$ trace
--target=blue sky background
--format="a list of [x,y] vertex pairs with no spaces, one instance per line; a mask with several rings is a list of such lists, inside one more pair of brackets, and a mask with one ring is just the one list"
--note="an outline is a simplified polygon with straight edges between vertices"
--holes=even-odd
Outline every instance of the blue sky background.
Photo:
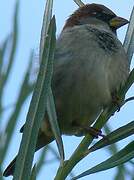
[[[23,76],[27,66],[30,52],[33,48],[35,51],[35,64],[38,64],[38,53],[40,34],[43,14],[44,10],[45,2],[44,0],[37,1],[29,0],[20,0],[19,19],[19,41],[18,50],[16,55],[16,59],[10,80],[5,90],[5,95],[3,99],[4,106],[14,103],[18,94],[19,87],[22,81]],[[12,22],[13,14],[14,10],[15,0],[5,0],[1,1],[0,12],[0,44],[2,42],[12,29]],[[64,1],[55,0],[53,13],[56,15],[57,25],[57,35],[59,34],[64,24],[65,20],[78,6],[71,0],[65,0]],[[132,8],[134,4],[133,0],[121,1],[123,0],[115,1],[104,0],[88,1],[82,1],[85,3],[98,3],[103,4],[107,6],[113,10],[116,14],[125,18],[129,19]],[[14,135],[8,154],[8,156],[4,164],[4,168],[16,153],[17,153],[21,139],[21,135],[19,134],[19,130],[25,120],[30,100],[30,98],[25,104],[23,111],[21,113]],[[133,120],[134,116],[133,105],[132,101],[126,105],[126,106],[122,108],[120,112],[115,114],[116,115],[110,119],[109,123],[113,129],[115,129]],[[74,173],[78,174],[83,171],[108,158],[109,154],[108,150],[99,150],[88,157],[84,160],[74,169]],[[39,175],[38,180],[42,180],[44,179],[51,180],[53,179],[59,164],[54,162],[44,167]],[[63,138],[65,147],[66,157],[67,159],[77,146],[81,139],[72,136],[70,137],[64,136]],[[94,178],[96,180],[105,179],[112,180],[117,169],[112,169],[107,171],[99,173],[89,176],[83,178],[83,180],[86,180]],[[123,41],[126,31],[127,26],[125,26],[118,31],[119,40]],[[124,140],[117,144],[119,148],[120,148],[126,145],[128,141],[131,141],[133,137],[131,137]],[[134,88],[131,88],[127,96],[134,95]],[[48,154],[48,159],[51,159],[51,153]],[[7,180],[11,180],[11,177],[8,177]],[[55,142],[51,144],[55,147]],[[10,109],[8,113],[10,114],[11,110]],[[6,114],[3,118],[6,119]],[[132,67],[134,64],[132,62]],[[125,180],[129,180],[128,178]]]

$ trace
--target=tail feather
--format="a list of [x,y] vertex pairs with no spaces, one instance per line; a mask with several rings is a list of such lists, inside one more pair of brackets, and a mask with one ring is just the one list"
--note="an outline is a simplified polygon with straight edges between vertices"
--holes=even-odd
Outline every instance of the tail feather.
[[[38,137],[37,143],[35,151],[39,150],[40,149],[46,145],[50,143],[54,140],[54,137],[50,136],[46,136],[44,133],[40,133]],[[13,175],[15,169],[15,165],[17,157],[17,155],[13,160],[8,166],[5,170],[3,174],[4,177],[5,175],[5,177]]]
[[8,166],[5,170],[3,174],[3,176],[7,177],[13,175],[15,168],[15,164],[17,156],[13,159],[13,160]]

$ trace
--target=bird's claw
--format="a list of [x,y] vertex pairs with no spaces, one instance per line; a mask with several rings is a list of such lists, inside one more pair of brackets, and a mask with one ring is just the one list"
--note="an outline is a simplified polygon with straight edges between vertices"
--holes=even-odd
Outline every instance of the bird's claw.
[[117,112],[119,112],[121,108],[121,101],[120,97],[116,94],[118,93],[112,93],[112,104],[116,106],[117,108]]

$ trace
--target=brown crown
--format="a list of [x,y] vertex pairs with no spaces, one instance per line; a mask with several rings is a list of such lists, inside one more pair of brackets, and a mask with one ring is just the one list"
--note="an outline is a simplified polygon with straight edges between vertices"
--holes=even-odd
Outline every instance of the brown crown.
[[67,28],[68,27],[73,27],[75,25],[79,25],[79,19],[84,17],[95,16],[95,12],[100,13],[104,13],[105,11],[105,14],[113,15],[116,16],[112,11],[103,5],[98,4],[94,4],[95,3],[91,4],[86,4],[86,5],[81,7],[72,14],[67,20],[63,29]]

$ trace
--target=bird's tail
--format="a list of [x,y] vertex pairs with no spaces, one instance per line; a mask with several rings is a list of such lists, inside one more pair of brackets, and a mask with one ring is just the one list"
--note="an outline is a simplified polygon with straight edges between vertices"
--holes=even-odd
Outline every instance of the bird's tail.
[[[36,148],[35,152],[36,151],[40,149],[46,145],[50,143],[54,140],[54,138],[49,136],[49,137],[44,135],[44,133],[40,133],[40,135],[38,137]],[[3,174],[3,176],[7,177],[14,174],[16,159],[17,159],[17,155],[11,162],[5,170]]]
[[15,168],[15,166],[17,155],[8,166],[5,170],[3,174],[3,176],[7,177],[11,175],[13,175]]

